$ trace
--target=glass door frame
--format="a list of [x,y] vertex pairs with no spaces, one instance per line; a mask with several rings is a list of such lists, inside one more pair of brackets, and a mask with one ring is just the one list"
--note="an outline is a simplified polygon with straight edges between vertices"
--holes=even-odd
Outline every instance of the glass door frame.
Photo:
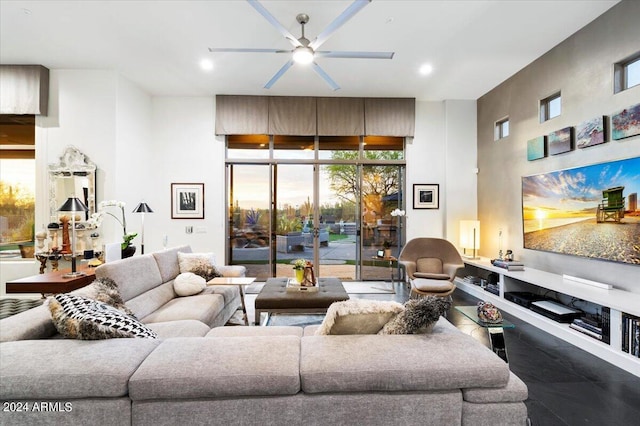
[[[358,154],[357,159],[319,159],[320,139],[317,135],[314,139],[314,154],[312,159],[296,159],[274,158],[274,137],[269,135],[269,153],[268,158],[229,158],[227,145],[225,163],[225,194],[227,202],[227,217],[225,221],[225,234],[227,238],[227,262],[233,262],[233,247],[231,235],[233,218],[230,214],[233,210],[233,165],[264,165],[269,166],[269,244],[268,267],[272,277],[276,276],[277,256],[276,246],[277,194],[277,166],[291,164],[296,165],[313,164],[313,262],[318,273],[320,262],[319,226],[320,222],[320,169],[323,165],[336,164],[355,165],[359,187],[356,192],[356,210],[355,214],[356,230],[355,279],[362,280],[363,254],[363,224],[361,195],[363,174],[364,167],[369,165],[382,166],[399,166],[398,191],[401,195],[398,201],[400,209],[406,210],[405,196],[406,192],[406,161],[403,155],[401,160],[375,160],[364,158],[364,137],[359,137]],[[402,230],[402,220],[400,220],[399,239],[405,239]],[[399,240],[398,245],[398,255],[403,242]],[[407,152],[403,144],[403,153]]]

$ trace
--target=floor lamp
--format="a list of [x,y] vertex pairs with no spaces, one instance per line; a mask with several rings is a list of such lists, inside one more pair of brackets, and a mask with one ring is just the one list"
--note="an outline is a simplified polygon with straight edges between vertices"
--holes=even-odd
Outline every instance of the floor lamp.
[[71,260],[72,268],[71,272],[62,276],[65,278],[71,278],[86,275],[84,272],[78,272],[76,268],[76,255],[75,251],[76,233],[75,218],[77,212],[85,212],[89,210],[84,203],[79,199],[75,197],[70,197],[57,211],[66,212],[71,212],[72,222],[71,254],[72,258]]
[[141,223],[141,254],[144,254],[144,219],[145,213],[153,213],[153,210],[144,202],[142,202],[138,204],[138,205],[133,211],[133,213],[140,213],[142,214]]

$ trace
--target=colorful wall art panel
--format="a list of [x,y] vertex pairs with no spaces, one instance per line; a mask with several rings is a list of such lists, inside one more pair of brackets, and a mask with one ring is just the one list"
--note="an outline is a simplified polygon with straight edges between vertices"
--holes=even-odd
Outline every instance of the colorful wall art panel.
[[548,149],[549,155],[555,155],[571,151],[573,149],[572,138],[572,127],[568,127],[563,129],[553,132],[548,135]]
[[576,144],[577,148],[585,148],[601,144],[607,141],[606,134],[606,118],[601,116],[590,120],[585,121],[576,126]]
[[546,136],[541,136],[536,138],[532,139],[527,142],[527,160],[531,161],[543,158],[547,156],[546,147]]
[[633,136],[640,134],[640,104],[636,104],[636,105],[626,108],[611,116],[612,126],[612,139],[617,140]]

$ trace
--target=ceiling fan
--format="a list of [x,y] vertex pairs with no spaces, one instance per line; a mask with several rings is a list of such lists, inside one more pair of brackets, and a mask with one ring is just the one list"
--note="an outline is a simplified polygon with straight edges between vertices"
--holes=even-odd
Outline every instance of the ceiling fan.
[[331,35],[363,8],[371,2],[371,0],[356,0],[348,7],[311,42],[306,38],[304,32],[304,25],[309,22],[309,16],[303,13],[297,14],[296,19],[302,28],[302,35],[299,39],[294,36],[260,3],[256,0],[247,0],[251,6],[255,9],[293,45],[293,50],[238,48],[209,48],[210,52],[270,53],[286,53],[291,54],[291,58],[284,65],[266,84],[264,88],[269,89],[295,63],[310,64],[316,73],[334,90],[341,88],[314,60],[318,57],[338,58],[393,59],[394,52],[329,51],[321,51],[317,50]]

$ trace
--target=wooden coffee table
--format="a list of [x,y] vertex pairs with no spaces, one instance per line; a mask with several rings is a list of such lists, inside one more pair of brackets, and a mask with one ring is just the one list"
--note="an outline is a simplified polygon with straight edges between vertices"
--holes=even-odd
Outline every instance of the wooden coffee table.
[[255,325],[260,325],[261,312],[267,312],[267,320],[270,313],[277,313],[325,313],[330,305],[334,302],[348,300],[349,298],[340,280],[336,278],[319,278],[318,281],[319,288],[317,292],[287,292],[286,289],[288,278],[270,278],[266,282],[263,288],[257,296],[255,300]]

